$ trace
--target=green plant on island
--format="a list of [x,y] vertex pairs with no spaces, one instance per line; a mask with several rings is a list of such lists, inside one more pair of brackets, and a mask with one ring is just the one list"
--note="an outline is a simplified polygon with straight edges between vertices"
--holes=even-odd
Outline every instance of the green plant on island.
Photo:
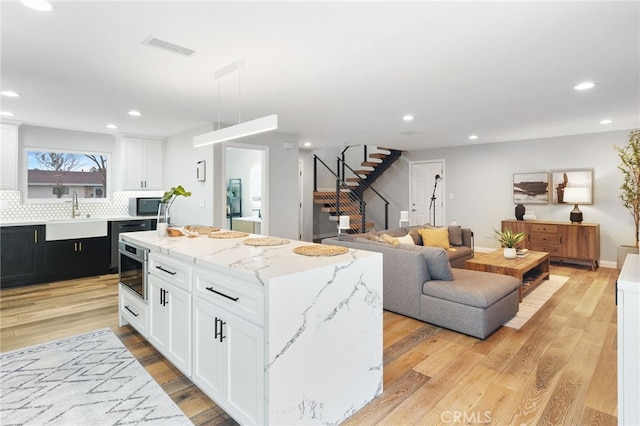
[[525,232],[514,232],[509,229],[505,229],[501,231],[494,229],[494,238],[500,243],[502,247],[513,248],[515,245],[523,240],[525,236]]
[[187,191],[180,185],[171,188],[169,191],[166,191],[161,199],[161,203],[168,203],[168,207],[170,208],[177,197],[180,196],[188,197],[191,196],[191,192]]
[[620,187],[621,192],[619,197],[623,206],[630,211],[633,217],[635,225],[635,235],[634,233],[635,248],[639,248],[640,216],[640,128],[630,132],[628,142],[624,147],[613,146],[618,154],[621,164],[617,167],[623,173],[623,182]]

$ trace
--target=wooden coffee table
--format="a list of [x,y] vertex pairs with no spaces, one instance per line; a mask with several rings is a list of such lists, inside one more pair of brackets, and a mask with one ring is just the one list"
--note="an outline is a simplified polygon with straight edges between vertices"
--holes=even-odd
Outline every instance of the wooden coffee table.
[[466,269],[471,270],[495,273],[512,276],[519,279],[521,283],[520,287],[519,296],[520,303],[525,295],[532,290],[549,276],[549,254],[546,252],[529,251],[524,257],[518,257],[514,259],[509,259],[504,257],[502,249],[481,255],[476,258],[466,261]]

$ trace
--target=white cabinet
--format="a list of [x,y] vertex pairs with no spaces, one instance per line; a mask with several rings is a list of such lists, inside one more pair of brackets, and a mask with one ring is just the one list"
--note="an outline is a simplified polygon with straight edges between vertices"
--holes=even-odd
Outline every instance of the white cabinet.
[[618,329],[618,425],[640,425],[640,407],[638,403],[640,399],[640,331],[638,327],[640,323],[640,255],[630,253],[627,257],[617,281]]
[[191,295],[185,291],[163,280],[150,275],[148,284],[149,322],[148,340],[168,359],[188,377],[191,373]]
[[244,319],[217,305],[195,296],[194,301],[194,350],[193,381],[231,416],[241,424],[264,424],[264,379],[265,375],[264,354],[264,333],[262,328]]
[[120,284],[119,291],[119,326],[121,326],[129,324],[137,330],[143,337],[147,338],[147,321],[148,317],[147,312],[147,303],[144,301],[137,295]]
[[17,168],[19,159],[18,158],[18,125],[2,123],[1,126],[0,151],[0,162],[1,166],[0,183],[0,189],[7,190],[17,190]]
[[122,146],[122,164],[123,190],[161,190],[163,187],[163,170],[164,142],[157,140],[130,138],[125,138],[121,140]]

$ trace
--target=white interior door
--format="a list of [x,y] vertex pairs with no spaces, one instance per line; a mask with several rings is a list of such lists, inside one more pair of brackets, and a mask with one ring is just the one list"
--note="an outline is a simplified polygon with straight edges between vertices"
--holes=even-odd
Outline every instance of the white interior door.
[[[428,223],[438,227],[444,224],[444,176],[443,171],[444,165],[444,161],[432,161],[428,162],[411,162],[410,167],[410,225],[420,225]],[[438,174],[443,179],[436,184],[436,177]]]

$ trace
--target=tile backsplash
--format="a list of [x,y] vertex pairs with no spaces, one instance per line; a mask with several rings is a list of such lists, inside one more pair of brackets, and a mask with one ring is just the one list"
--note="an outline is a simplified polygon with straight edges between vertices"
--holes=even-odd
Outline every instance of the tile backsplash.
[[[0,190],[0,222],[15,222],[46,219],[63,219],[71,217],[71,207],[69,203],[61,204],[25,204],[21,202],[21,192],[12,190]],[[107,203],[93,203],[80,201],[79,206],[81,217],[88,215],[92,217],[121,217],[129,215],[129,198],[136,197],[162,196],[164,191],[117,191],[112,194],[111,202]]]

